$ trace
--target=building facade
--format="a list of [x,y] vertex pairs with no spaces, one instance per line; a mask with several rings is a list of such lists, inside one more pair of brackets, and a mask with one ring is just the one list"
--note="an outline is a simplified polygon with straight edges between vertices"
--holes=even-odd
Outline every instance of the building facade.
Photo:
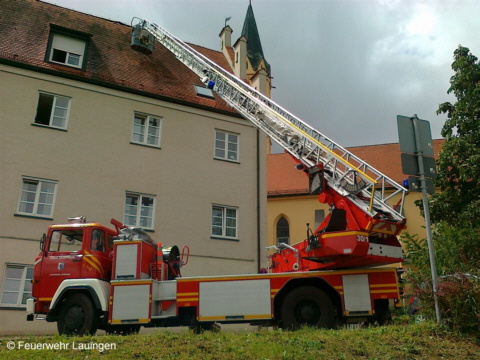
[[[0,334],[43,332],[55,331],[54,325],[38,321],[27,323],[25,319],[25,301],[30,295],[34,260],[40,251],[39,241],[50,223],[65,223],[70,216],[86,216],[87,220],[108,225],[111,218],[147,230],[153,239],[167,245],[189,246],[190,262],[182,271],[183,275],[255,273],[264,265],[263,249],[266,244],[266,139],[256,128],[230,108],[159,43],[149,56],[130,49],[131,27],[127,25],[34,0],[0,0],[1,13],[0,20],[0,180]],[[191,46],[231,72],[244,71],[233,63],[229,53]],[[256,64],[257,70],[244,78],[269,95],[269,71]],[[247,47],[238,50],[239,56],[248,59]],[[247,68],[248,60],[240,65]]]

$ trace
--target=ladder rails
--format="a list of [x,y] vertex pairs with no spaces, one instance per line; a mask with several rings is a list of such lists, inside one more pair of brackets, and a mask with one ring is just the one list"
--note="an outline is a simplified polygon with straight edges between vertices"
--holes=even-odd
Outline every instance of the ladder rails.
[[278,143],[289,153],[296,158],[305,166],[309,168],[321,163],[323,164],[325,179],[330,187],[342,196],[348,198],[358,207],[371,216],[394,222],[400,222],[404,220],[403,208],[407,190],[391,179],[304,122],[206,57],[160,26],[147,20],[142,20],[142,27],[150,33],[164,46],[169,50],[186,66],[196,74],[230,106]]

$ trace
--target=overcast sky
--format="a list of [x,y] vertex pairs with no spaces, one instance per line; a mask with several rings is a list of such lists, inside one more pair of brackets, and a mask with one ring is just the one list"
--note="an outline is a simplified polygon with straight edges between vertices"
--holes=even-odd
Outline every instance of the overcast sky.
[[[357,146],[398,142],[396,116],[418,114],[419,118],[430,121],[433,138],[441,138],[440,132],[446,116],[436,116],[439,103],[456,100],[447,94],[454,51],[460,44],[469,48],[474,55],[480,58],[480,0],[427,0],[423,1],[389,0],[251,0],[265,56],[272,69],[273,82],[272,99],[279,104],[342,146]],[[145,18],[162,26],[184,41],[219,50],[220,46],[219,34],[225,23],[225,17],[232,17],[228,23],[233,30],[232,43],[237,40],[242,28],[248,6],[248,0],[46,0],[64,7],[129,24],[133,16]]]

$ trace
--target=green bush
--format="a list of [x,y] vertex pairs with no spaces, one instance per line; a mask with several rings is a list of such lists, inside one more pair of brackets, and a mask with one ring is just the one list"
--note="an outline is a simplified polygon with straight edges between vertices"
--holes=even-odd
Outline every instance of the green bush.
[[[438,287],[437,298],[443,322],[451,328],[464,333],[473,333],[480,336],[480,305],[480,281],[478,275],[480,256],[480,234],[478,230],[468,227],[459,229],[440,223],[433,232],[434,246],[437,269],[437,277]],[[407,274],[407,280],[411,287],[413,295],[419,299],[420,307],[418,311],[427,318],[435,319],[435,313],[432,282],[427,240],[406,234],[402,239],[406,247],[407,259],[411,266]]]

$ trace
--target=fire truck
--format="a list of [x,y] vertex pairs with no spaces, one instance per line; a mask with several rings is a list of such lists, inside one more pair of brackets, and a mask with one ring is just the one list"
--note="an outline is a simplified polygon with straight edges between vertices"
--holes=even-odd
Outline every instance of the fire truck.
[[189,249],[155,243],[142,229],[127,227],[112,218],[112,228],[78,217],[65,224],[50,225],[41,242],[41,252],[35,260],[32,295],[27,301],[27,320],[41,319],[57,323],[59,333],[81,335],[103,329],[110,333],[133,333],[144,327],[188,326],[194,330],[209,329],[221,323],[245,323],[296,329],[304,325],[330,328],[343,324],[371,321],[385,322],[390,317],[389,304],[400,305],[400,289],[397,268],[384,266],[403,262],[403,251],[397,237],[406,224],[403,208],[407,190],[239,79],[158,25],[138,18],[138,23],[132,27],[132,49],[147,54],[152,53],[154,44],[166,47],[224,101],[284,148],[298,164],[297,168],[308,176],[310,192],[318,195],[320,203],[329,204],[330,212],[317,229],[307,228],[306,239],[295,244],[280,243],[269,247],[269,265],[265,273],[237,275],[182,277],[180,269],[188,263]]

